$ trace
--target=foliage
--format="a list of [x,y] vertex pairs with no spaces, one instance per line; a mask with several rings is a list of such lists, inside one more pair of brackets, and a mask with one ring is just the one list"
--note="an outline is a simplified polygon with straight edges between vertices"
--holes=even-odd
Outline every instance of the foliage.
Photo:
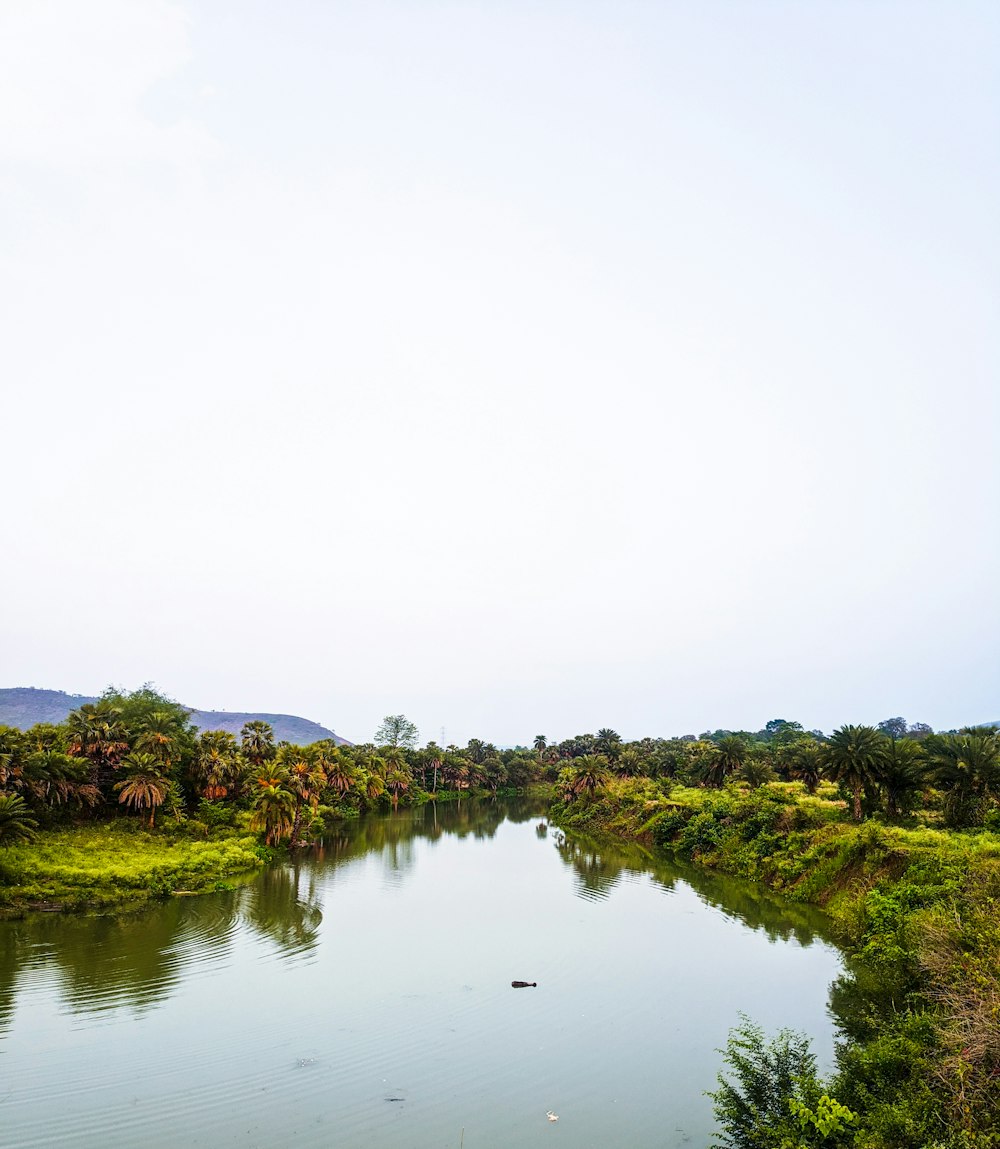
[[115,823],[50,831],[31,843],[14,844],[0,854],[0,905],[14,906],[38,903],[77,906],[113,906],[165,895],[175,890],[190,891],[209,888],[222,877],[236,877],[260,866],[256,841],[242,831],[221,840],[190,840],[158,831],[153,834],[138,830],[130,818]]
[[847,1146],[854,1143],[848,1127],[855,1122],[855,1114],[827,1094],[817,1076],[815,1059],[806,1037],[785,1029],[768,1041],[763,1030],[743,1015],[741,1022],[731,1033],[722,1057],[730,1075],[720,1072],[718,1089],[710,1093],[719,1130],[717,1144],[732,1149],[791,1149],[803,1146]]
[[25,801],[20,796],[0,793],[0,846],[9,846],[17,842],[33,841],[38,824],[30,817]]
[[419,734],[417,727],[403,715],[398,715],[387,715],[376,732],[374,738],[377,745],[382,746],[403,747],[407,749],[415,748]]

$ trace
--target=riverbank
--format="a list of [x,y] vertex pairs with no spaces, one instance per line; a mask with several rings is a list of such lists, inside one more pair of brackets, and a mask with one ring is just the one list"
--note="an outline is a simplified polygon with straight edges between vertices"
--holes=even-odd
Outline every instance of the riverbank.
[[135,907],[157,898],[219,889],[260,868],[270,854],[254,836],[239,828],[215,830],[209,838],[197,839],[161,828],[152,833],[138,829],[133,821],[121,819],[107,823],[47,830],[34,841],[10,846],[0,851],[0,915],[10,917],[31,910],[73,910]]
[[644,778],[611,782],[591,794],[553,803],[551,818],[560,826],[635,840],[674,853],[706,867],[758,881],[792,899],[822,906],[830,913],[843,948],[860,965],[858,974],[836,990],[842,999],[845,1039],[830,1092],[859,1115],[849,1144],[868,1149],[923,1149],[927,1146],[995,1146],[1000,1131],[1000,835],[852,822],[842,802],[806,794],[799,783],[716,790],[672,786]]
[[[119,817],[107,822],[41,830],[33,840],[0,849],[0,918],[16,916],[29,911],[82,911],[138,907],[161,897],[217,891],[257,871],[277,853],[248,829],[248,815],[220,805],[213,823],[188,820],[176,825],[166,822],[152,831],[143,830],[133,819]],[[495,799],[493,792],[441,790],[435,795],[417,791],[407,795],[401,806],[415,806],[433,802],[461,804],[464,799]],[[346,803],[336,807],[324,807],[323,832],[334,832],[339,824],[359,818],[360,810]],[[548,785],[529,788],[529,796],[548,801],[554,791]],[[507,790],[503,796],[524,795],[524,791]],[[206,816],[205,806],[198,813]]]

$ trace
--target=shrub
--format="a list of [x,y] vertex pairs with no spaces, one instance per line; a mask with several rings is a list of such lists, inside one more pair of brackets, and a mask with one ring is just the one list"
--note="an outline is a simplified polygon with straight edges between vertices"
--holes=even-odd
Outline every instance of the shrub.
[[742,1015],[741,1024],[732,1031],[722,1057],[733,1079],[720,1072],[718,1089],[709,1093],[720,1130],[717,1143],[730,1149],[777,1149],[821,1146],[831,1148],[853,1144],[848,1128],[855,1120],[855,1114],[826,1093],[817,1076],[815,1059],[806,1036],[784,1029],[769,1041],[761,1028]]

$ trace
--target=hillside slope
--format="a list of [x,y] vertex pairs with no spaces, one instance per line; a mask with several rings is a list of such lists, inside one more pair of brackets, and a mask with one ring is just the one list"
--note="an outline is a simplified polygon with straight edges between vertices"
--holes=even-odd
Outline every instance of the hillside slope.
[[[57,690],[17,687],[13,688],[0,688],[0,724],[26,729],[37,723],[61,723],[69,713],[83,704],[97,702],[97,697],[72,694]],[[192,709],[190,715],[192,724],[202,730],[227,731],[238,736],[244,723],[256,720],[266,721],[272,726],[276,740],[304,745],[324,739],[333,738],[339,744],[350,744],[334,732],[313,721],[295,715],[249,712],[203,711]]]

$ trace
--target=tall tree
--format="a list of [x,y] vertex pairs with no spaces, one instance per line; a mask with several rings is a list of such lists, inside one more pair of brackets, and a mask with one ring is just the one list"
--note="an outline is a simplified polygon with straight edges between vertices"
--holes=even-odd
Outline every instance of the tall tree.
[[921,743],[907,737],[891,737],[885,749],[884,757],[875,765],[874,772],[875,778],[885,798],[887,817],[894,819],[911,807],[914,795],[920,790],[925,778],[925,757]]
[[149,829],[153,828],[156,809],[163,804],[170,786],[170,782],[163,769],[161,762],[152,754],[141,752],[134,752],[123,759],[121,766],[127,775],[125,779],[115,785],[114,789],[119,792],[119,802],[133,807],[137,812],[145,809],[149,809]]
[[260,720],[253,720],[244,724],[241,730],[241,741],[243,755],[252,768],[259,771],[265,764],[274,758],[276,751],[273,728],[267,722]]
[[575,797],[585,792],[592,796],[596,789],[608,780],[608,760],[604,755],[590,754],[575,759],[566,769],[570,791]]
[[285,836],[290,835],[294,821],[295,798],[281,783],[278,778],[261,778],[253,802],[253,809],[250,820],[250,828],[257,832],[264,831],[266,844],[272,846],[277,846]]
[[396,715],[387,715],[373,737],[377,746],[386,746],[401,747],[409,749],[415,748],[419,734],[417,727],[402,714]]
[[226,798],[240,777],[242,764],[239,757],[238,745],[234,734],[222,731],[204,731],[198,738],[194,771],[197,788],[204,799],[213,801]]
[[595,736],[594,745],[595,750],[613,762],[621,750],[622,740],[618,732],[610,728],[600,728]]
[[878,772],[885,759],[888,739],[874,728],[869,726],[846,725],[834,731],[821,750],[825,770],[830,778],[847,787],[852,797],[852,815],[857,822],[863,817],[862,799],[864,792],[875,789],[878,784]]
[[986,800],[1000,791],[1000,731],[991,727],[965,728],[957,735],[931,735],[924,742],[934,782],[945,793],[944,812],[946,823],[956,827],[975,825],[982,823]]
[[107,785],[122,759],[129,751],[128,732],[123,721],[121,707],[103,697],[96,703],[85,703],[66,718],[70,736],[69,753],[88,759],[91,765],[91,783],[101,786]]

